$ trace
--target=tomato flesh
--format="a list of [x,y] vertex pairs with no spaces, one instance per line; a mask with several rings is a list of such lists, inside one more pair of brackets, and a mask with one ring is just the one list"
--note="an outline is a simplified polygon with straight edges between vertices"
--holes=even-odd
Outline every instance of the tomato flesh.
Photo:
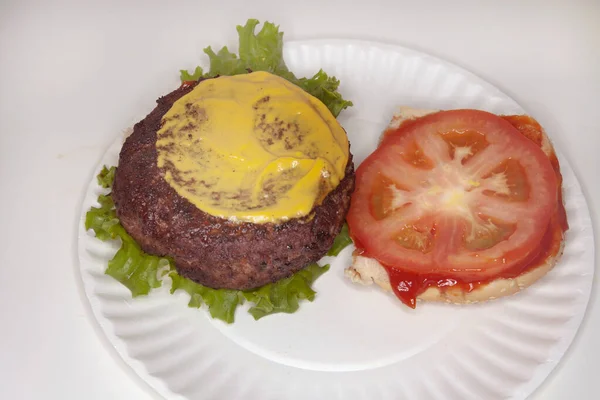
[[468,282],[486,280],[535,256],[557,207],[557,178],[551,162],[537,144],[530,140],[505,119],[486,112],[473,110],[452,110],[431,114],[389,132],[379,147],[356,170],[356,187],[347,219],[352,234],[368,253],[384,265],[415,274],[433,274]]

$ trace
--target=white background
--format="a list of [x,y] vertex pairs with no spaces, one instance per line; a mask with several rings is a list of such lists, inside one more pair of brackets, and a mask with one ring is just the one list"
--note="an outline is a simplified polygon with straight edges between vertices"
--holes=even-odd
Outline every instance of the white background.
[[[0,0],[0,247],[2,258],[0,285],[0,399],[154,399],[152,392],[115,356],[89,316],[77,275],[76,230],[83,191],[92,176],[92,170],[116,135],[152,109],[155,99],[177,85],[177,69],[195,66],[205,45],[236,44],[235,25],[254,17],[279,23],[287,40],[318,38],[356,38],[405,45],[447,59],[474,72],[509,94],[542,123],[556,128],[549,134],[571,163],[582,184],[590,206],[597,233],[600,207],[600,188],[598,184],[600,136],[600,1],[593,1],[395,1],[289,1],[125,1],[21,2]],[[595,399],[600,397],[597,373],[600,368],[600,302],[595,286],[588,314],[573,346],[547,382],[533,395],[533,400]]]

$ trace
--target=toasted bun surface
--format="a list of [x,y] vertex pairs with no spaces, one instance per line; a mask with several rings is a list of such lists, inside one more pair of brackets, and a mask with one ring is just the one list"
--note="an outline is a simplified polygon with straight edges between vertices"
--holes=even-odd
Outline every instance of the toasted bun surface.
[[[553,245],[548,255],[540,264],[530,267],[522,274],[514,278],[498,278],[489,282],[480,284],[470,291],[465,290],[462,286],[446,288],[442,290],[437,287],[430,287],[416,297],[420,300],[442,302],[457,304],[468,304],[481,302],[511,295],[523,290],[541,278],[553,268],[560,258],[563,252],[565,236],[560,224],[554,221],[555,225],[553,232]],[[362,256],[358,250],[354,252],[352,265],[345,270],[345,274],[352,282],[367,285],[375,284],[387,291],[393,291],[387,271],[376,259]],[[519,131],[540,146],[549,159],[556,159],[556,155],[550,141],[543,128],[538,126],[538,129],[526,129],[518,126]],[[414,119],[436,112],[437,110],[416,109],[408,107],[399,107],[388,126],[388,129],[395,129],[405,122]],[[384,138],[387,130],[381,136],[380,140]]]

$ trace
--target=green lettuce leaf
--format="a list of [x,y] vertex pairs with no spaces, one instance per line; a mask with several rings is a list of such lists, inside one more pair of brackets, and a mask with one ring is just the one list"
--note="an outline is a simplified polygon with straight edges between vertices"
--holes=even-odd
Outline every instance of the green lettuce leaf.
[[125,285],[131,292],[133,297],[142,295],[146,295],[154,288],[160,287],[162,283],[158,275],[160,269],[171,266],[168,259],[150,255],[145,253],[133,239],[129,236],[121,225],[118,225],[118,234],[122,243],[121,247],[109,262],[108,267],[105,273]]
[[243,74],[249,71],[266,71],[282,77],[295,84],[317,98],[327,106],[334,116],[338,116],[342,110],[353,105],[351,101],[345,100],[338,91],[339,81],[335,77],[331,77],[321,70],[311,78],[297,78],[286,66],[283,56],[283,32],[279,32],[279,26],[266,21],[259,32],[255,33],[256,26],[260,23],[255,19],[249,19],[245,26],[236,26],[239,37],[239,57],[224,47],[216,53],[209,46],[203,50],[209,56],[210,64],[210,69],[208,73],[203,75],[201,67],[196,67],[194,74],[189,74],[186,70],[181,70],[181,81],[196,80],[202,77],[213,77],[219,75],[230,75]]
[[234,316],[237,306],[243,302],[244,298],[240,296],[240,292],[235,290],[219,289],[208,288],[192,281],[179,275],[174,271],[169,274],[172,280],[172,284],[170,292],[173,293],[177,290],[185,290],[190,296],[189,307],[200,308],[202,304],[206,304],[212,317],[218,319],[222,320],[227,323],[234,323]]
[[251,291],[243,292],[244,297],[250,302],[255,304],[249,309],[249,313],[257,320],[265,316],[276,313],[294,313],[299,307],[299,300],[307,300],[313,302],[316,292],[312,290],[311,285],[317,278],[329,269],[329,264],[322,267],[314,263],[304,269],[289,277],[274,283],[268,284],[258,289]]
[[244,67],[242,62],[238,59],[236,54],[230,52],[227,47],[223,47],[218,53],[215,53],[210,46],[204,49],[204,51],[209,57],[210,61],[210,69],[207,76],[213,77],[219,75],[235,75],[248,73]]
[[99,207],[91,207],[89,211],[86,213],[85,224],[86,230],[92,229],[98,239],[104,241],[117,238],[118,232],[119,221],[117,218],[111,195],[100,195],[98,198]]
[[[98,239],[103,241],[120,239],[121,247],[109,262],[105,273],[111,276],[130,289],[133,297],[148,294],[152,288],[161,287],[161,282],[158,277],[158,270],[170,265],[169,260],[144,253],[139,246],[125,230],[119,222],[111,195],[102,194],[98,198],[99,207],[93,207],[86,213],[85,224],[86,230],[92,229]],[[105,188],[111,187],[114,177],[115,167],[108,169],[104,167],[97,177],[98,183]]]
[[344,224],[340,232],[336,237],[332,246],[326,255],[331,256],[336,256],[345,248],[352,243],[352,239],[350,238],[349,231],[347,224]]
[[[190,296],[189,306],[198,308],[205,304],[213,318],[220,319],[227,323],[233,323],[237,306],[247,300],[253,304],[249,311],[256,320],[274,313],[293,313],[298,309],[301,300],[313,301],[315,293],[310,286],[318,277],[329,269],[329,265],[321,267],[314,263],[290,277],[251,291],[241,291],[209,288],[194,282],[177,274],[171,259],[146,254],[121,225],[117,217],[111,194],[101,194],[98,198],[99,207],[93,207],[86,213],[85,224],[86,230],[93,230],[97,238],[103,241],[112,240],[120,240],[121,246],[109,263],[105,273],[118,281],[129,289],[134,297],[148,294],[152,289],[160,287],[162,283],[162,275],[168,274],[172,282],[170,291],[185,290]],[[115,168],[104,167],[97,177],[99,185],[108,188],[112,187]]]
[[194,72],[190,74],[187,70],[180,70],[180,78],[181,82],[190,81],[196,81],[202,77],[203,77],[203,69],[199,66],[197,66],[194,71]]
[[277,75],[296,83],[297,79],[288,69],[283,58],[283,32],[279,32],[279,27],[269,22],[265,22],[257,35],[254,30],[259,23],[257,19],[249,19],[245,26],[237,26],[237,30],[239,37],[239,52],[241,62],[248,68],[254,71],[266,71]]
[[98,184],[103,188],[108,188],[112,186],[114,180],[114,176],[116,171],[116,167],[112,166],[113,167],[108,168],[104,165],[101,171],[97,177]]
[[302,78],[298,81],[297,85],[304,89],[304,90],[317,98],[327,106],[333,115],[337,117],[345,108],[352,106],[352,102],[343,99],[341,95],[337,90],[339,86],[340,81],[334,77],[330,77],[322,70],[321,70],[310,79]]

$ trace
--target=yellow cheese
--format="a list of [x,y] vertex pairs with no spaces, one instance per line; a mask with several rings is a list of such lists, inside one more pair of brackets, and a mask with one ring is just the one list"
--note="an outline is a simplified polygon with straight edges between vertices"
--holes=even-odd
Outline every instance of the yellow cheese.
[[346,133],[324,104],[297,86],[277,76],[264,72],[254,72],[246,75],[226,76],[202,81],[190,92],[176,101],[163,118],[156,142],[158,168],[164,171],[165,180],[177,193],[208,214],[232,220],[258,223],[279,222],[308,215],[343,179],[349,156],[349,146]]

